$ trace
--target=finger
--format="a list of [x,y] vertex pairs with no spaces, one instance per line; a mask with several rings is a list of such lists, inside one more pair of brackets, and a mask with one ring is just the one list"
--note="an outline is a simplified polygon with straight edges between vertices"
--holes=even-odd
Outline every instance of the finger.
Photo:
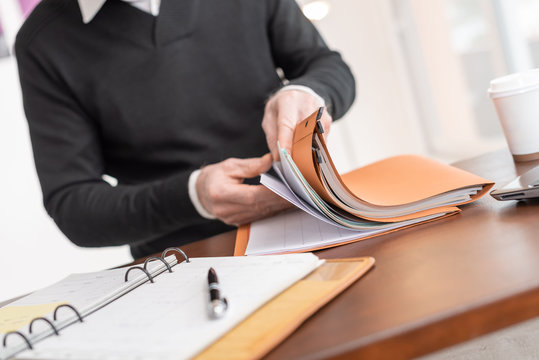
[[255,177],[269,170],[272,164],[272,157],[270,154],[266,154],[263,156],[258,158],[238,159],[232,159],[226,160],[225,171],[231,176],[240,179]]
[[288,103],[284,103],[278,108],[277,121],[277,140],[281,147],[285,149],[290,153],[292,148],[293,138],[296,125],[299,119],[298,114],[295,108]]
[[268,202],[264,202],[264,206],[258,206],[251,204],[222,204],[216,208],[214,215],[221,220],[229,224],[242,224],[266,217],[280,210],[287,208],[291,206],[286,200],[272,199]]
[[279,161],[280,157],[279,151],[277,143],[277,139],[276,128],[275,130],[270,132],[266,133],[266,139],[271,156],[274,160],[275,161]]
[[322,124],[324,131],[324,135],[323,133],[324,139],[327,139],[330,133],[332,122],[332,118],[327,111],[324,111],[324,112],[321,119],[320,120]]
[[293,206],[291,204],[282,198],[276,197],[267,202],[263,202],[262,204],[257,204],[256,207],[237,204],[230,204],[227,206],[222,208],[223,211],[217,217],[226,223],[238,226],[247,223],[271,216]]
[[285,204],[289,202],[262,185],[251,185],[241,184],[230,186],[232,196],[228,196],[227,199],[230,203],[247,206],[251,212],[254,212],[261,209],[265,206],[273,206],[273,204]]
[[[292,207],[292,204],[276,195],[272,194],[272,198],[266,201],[262,201],[253,207],[247,207],[240,205],[234,208],[234,212],[229,213],[228,215],[224,217],[224,221],[230,224],[238,226],[244,224],[275,215],[275,214],[291,207]],[[229,209],[233,209],[232,205]]]
[[267,145],[270,152],[274,160],[277,161],[279,160],[279,152],[277,144],[277,122],[274,101],[270,101],[266,106],[262,123],[262,127],[265,134]]
[[269,189],[263,185],[251,185],[252,190],[255,196],[255,199],[262,205],[266,204],[270,205],[276,203],[289,203],[289,202]]
[[259,187],[266,188],[262,185],[235,184],[228,187],[227,195],[221,199],[222,202],[226,202],[230,204],[234,204],[238,205],[245,206],[251,211],[253,211],[253,205],[257,203],[257,198],[260,194],[257,188]]
[[249,185],[249,189],[247,191],[251,192],[254,200],[253,206],[256,208],[257,207],[271,206],[274,204],[283,204],[289,202],[283,198],[267,188],[263,185]]
[[256,186],[250,186],[249,190],[253,199],[254,199],[254,203],[250,205],[250,214],[253,219],[257,219],[266,217],[274,213],[283,209],[291,207],[291,203],[285,199],[272,192],[272,191],[261,185]]

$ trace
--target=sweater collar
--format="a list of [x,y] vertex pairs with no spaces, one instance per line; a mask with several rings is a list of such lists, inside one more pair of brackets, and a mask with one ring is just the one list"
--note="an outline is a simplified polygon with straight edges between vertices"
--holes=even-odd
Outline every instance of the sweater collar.
[[[140,31],[142,36],[148,33],[148,26],[152,26],[151,34],[154,44],[159,45],[163,45],[182,38],[189,37],[194,30],[197,22],[199,4],[199,0],[161,0],[160,5],[159,16],[155,17],[151,25],[147,20],[148,16],[140,17],[131,16],[116,24],[116,30],[118,26],[124,26],[127,32],[135,30]],[[124,6],[119,3],[131,3],[136,0],[109,1],[105,0],[77,0],[79,5],[84,23],[88,23],[93,20],[97,13],[103,8],[104,13],[93,21],[99,23],[110,23],[118,20],[117,16],[118,6]]]
[[[100,10],[103,6],[107,0],[78,0],[79,7],[81,12],[83,23],[87,24],[91,21]],[[151,0],[121,0],[131,4],[136,7],[143,8],[152,6],[147,3]],[[137,3],[143,3],[139,5]]]
[[182,38],[189,37],[194,30],[197,22],[199,4],[200,0],[162,0],[161,5],[160,14],[157,19],[156,29],[154,34],[155,38],[155,43],[159,45],[163,45]]

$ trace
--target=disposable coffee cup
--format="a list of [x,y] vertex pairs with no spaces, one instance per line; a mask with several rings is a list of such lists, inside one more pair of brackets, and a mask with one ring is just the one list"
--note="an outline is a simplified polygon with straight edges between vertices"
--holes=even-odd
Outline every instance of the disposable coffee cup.
[[539,159],[539,69],[536,69],[509,75],[491,80],[488,92],[494,104],[509,148],[515,161],[526,161]]

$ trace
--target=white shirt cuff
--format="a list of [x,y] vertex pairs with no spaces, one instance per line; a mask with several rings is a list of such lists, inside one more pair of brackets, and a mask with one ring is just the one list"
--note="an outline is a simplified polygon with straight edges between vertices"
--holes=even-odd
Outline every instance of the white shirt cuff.
[[310,88],[306,86],[300,85],[287,85],[280,89],[279,92],[282,91],[286,91],[293,90],[302,91],[310,94],[317,99],[317,100],[320,104],[320,106],[325,106],[325,100],[313,90]]
[[200,202],[197,191],[196,186],[197,180],[200,174],[201,169],[199,169],[192,172],[189,178],[188,183],[188,193],[191,201],[193,205],[199,214],[201,216],[207,219],[216,219],[216,217],[206,210]]

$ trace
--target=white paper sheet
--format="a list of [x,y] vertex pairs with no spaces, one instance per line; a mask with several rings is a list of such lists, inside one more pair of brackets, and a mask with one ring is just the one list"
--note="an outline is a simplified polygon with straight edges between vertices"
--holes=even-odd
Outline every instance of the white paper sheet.
[[[348,230],[322,221],[299,209],[292,209],[277,215],[251,223],[250,227],[248,244],[246,250],[246,255],[256,255],[273,254],[289,252],[308,251],[319,248],[341,243],[352,240],[360,239],[386,231],[389,229],[362,230]],[[420,221],[434,219],[445,214],[438,214],[416,220],[399,223],[394,223],[390,229],[401,227]]]
[[[84,317],[122,295],[149,281],[148,277],[144,272],[136,270],[129,274],[129,280],[125,283],[125,273],[130,268],[121,268],[90,273],[74,274],[50,286],[35,292],[8,305],[0,310],[0,324],[4,328],[15,327],[11,330],[19,330],[33,344],[43,340],[55,333],[45,321],[36,322],[32,334],[29,333],[28,326],[33,317],[44,317],[53,322],[56,328],[60,330],[78,321],[78,315],[69,309],[59,309],[57,320],[53,320],[53,311],[58,304],[68,304],[74,307]],[[0,360],[9,358],[28,347],[22,338],[17,336],[9,337],[8,347],[0,347]],[[152,276],[156,276],[166,270],[165,265],[159,261],[149,262],[147,267],[148,271]],[[43,309],[41,313],[33,311],[30,318],[24,316],[24,308],[33,309],[37,307]],[[172,265],[178,263],[174,255],[166,257],[167,262]],[[13,314],[17,314],[17,318],[13,318]]]
[[[20,357],[28,359],[186,359],[195,355],[216,340],[266,302],[305,276],[322,263],[315,255],[308,253],[265,257],[193,258],[190,264],[184,262],[174,267],[174,273],[164,273],[157,277],[154,284],[145,284],[87,317],[84,323],[71,325],[58,337],[52,337],[36,345],[35,350],[22,353]],[[229,308],[223,319],[209,320],[207,309],[208,302],[207,275],[209,267],[216,269],[223,294],[228,300]]]

